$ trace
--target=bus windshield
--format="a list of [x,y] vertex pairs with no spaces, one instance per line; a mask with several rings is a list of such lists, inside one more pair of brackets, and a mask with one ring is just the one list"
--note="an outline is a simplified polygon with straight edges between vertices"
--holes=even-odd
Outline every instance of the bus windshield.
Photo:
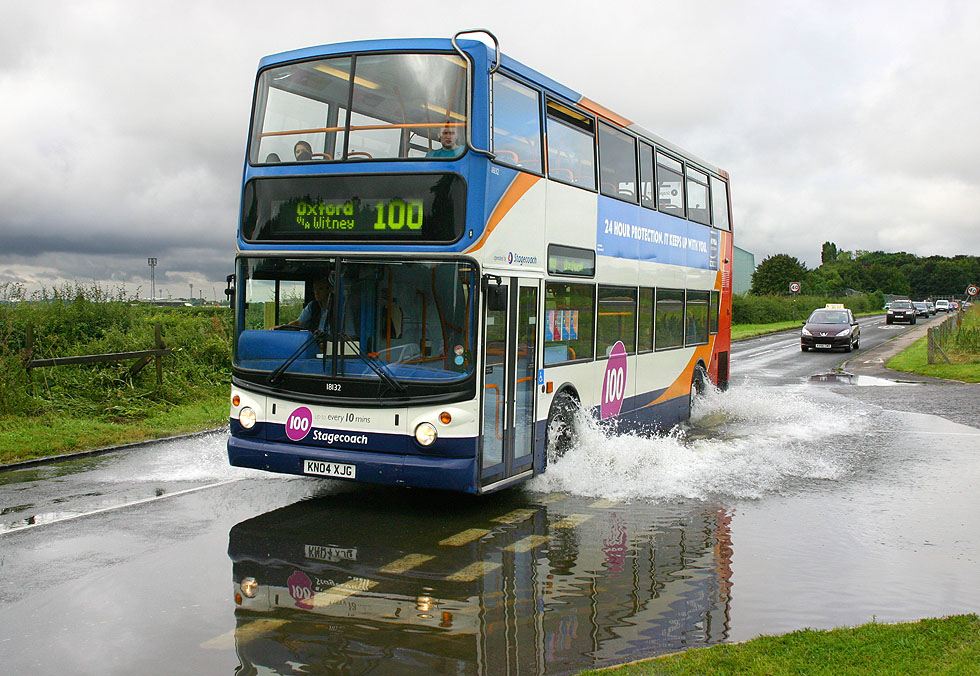
[[258,81],[249,156],[251,164],[263,164],[427,157],[444,158],[462,154],[467,121],[465,108],[466,70],[464,60],[453,54],[389,53],[334,57],[292,64],[263,71]]
[[289,378],[305,380],[324,377],[382,383],[408,394],[424,394],[427,386],[441,387],[467,379],[473,369],[473,303],[476,276],[473,264],[463,261],[394,261],[267,257],[239,259],[239,290],[242,313],[236,334],[235,369],[250,372],[257,382],[291,388],[297,385]]

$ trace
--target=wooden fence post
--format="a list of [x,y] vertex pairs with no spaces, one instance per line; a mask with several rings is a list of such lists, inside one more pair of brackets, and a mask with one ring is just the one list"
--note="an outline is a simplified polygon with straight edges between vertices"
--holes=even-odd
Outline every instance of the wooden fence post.
[[[155,325],[155,344],[157,350],[165,350],[166,346],[162,339],[162,329],[161,325],[158,321]],[[158,353],[155,357],[155,362],[157,377],[158,387],[162,387],[162,356]]]

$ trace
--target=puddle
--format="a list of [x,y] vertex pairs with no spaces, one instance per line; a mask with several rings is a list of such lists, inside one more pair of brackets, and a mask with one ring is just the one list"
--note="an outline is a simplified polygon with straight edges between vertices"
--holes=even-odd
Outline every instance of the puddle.
[[870,376],[849,374],[844,372],[813,375],[809,377],[807,382],[811,384],[845,385],[862,386],[895,386],[917,384],[909,381],[895,381],[887,379]]

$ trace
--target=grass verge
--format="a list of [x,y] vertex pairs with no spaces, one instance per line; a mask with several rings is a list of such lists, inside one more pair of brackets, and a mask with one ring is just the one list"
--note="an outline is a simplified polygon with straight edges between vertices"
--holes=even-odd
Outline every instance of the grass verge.
[[714,646],[612,668],[582,673],[600,676],[771,676],[793,675],[822,676],[966,676],[980,674],[980,617],[972,614],[909,623],[893,624],[871,623],[854,628],[844,628],[827,631],[803,630],[780,636],[762,636],[742,644]]
[[731,326],[731,340],[739,340],[801,327],[802,325],[802,320],[800,321],[789,321],[761,324],[739,324]]
[[156,409],[141,419],[111,422],[95,416],[68,416],[56,413],[47,413],[40,416],[0,416],[0,465],[42,457],[119,445],[218,428],[228,425],[228,386],[205,389],[197,400]]
[[908,372],[939,378],[975,383],[980,382],[980,363],[976,362],[977,356],[973,355],[974,362],[947,364],[943,363],[929,364],[927,354],[927,338],[923,337],[899,354],[889,360],[886,364],[887,368],[899,371]]

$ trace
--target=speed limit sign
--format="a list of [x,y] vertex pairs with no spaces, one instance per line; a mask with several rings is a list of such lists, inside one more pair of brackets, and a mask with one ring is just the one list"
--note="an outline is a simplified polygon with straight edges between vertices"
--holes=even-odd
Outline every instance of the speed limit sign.
[[789,285],[789,289],[791,293],[799,293],[801,289],[801,284],[798,282],[791,282]]
[[980,292],[980,288],[976,285],[970,285],[967,289],[967,295],[972,297],[973,296],[977,296]]

